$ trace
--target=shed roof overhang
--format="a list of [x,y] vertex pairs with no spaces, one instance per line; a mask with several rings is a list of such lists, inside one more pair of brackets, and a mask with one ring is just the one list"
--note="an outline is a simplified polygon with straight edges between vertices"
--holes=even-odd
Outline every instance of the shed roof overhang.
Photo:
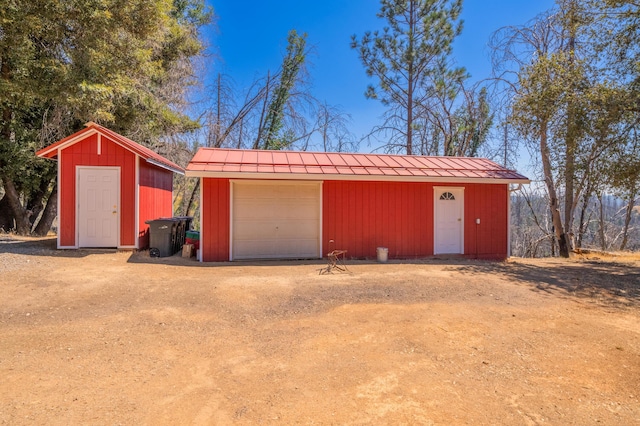
[[528,178],[487,159],[463,157],[438,157],[368,154],[250,150],[243,150],[212,148],[201,148],[187,166],[186,177],[198,177],[244,179],[295,180],[333,180],[455,183],[527,184],[531,182]]
[[147,162],[161,168],[171,171],[171,172],[183,175],[185,171],[183,168],[160,155],[150,149],[139,144],[121,135],[95,123],[89,121],[85,128],[63,139],[37,151],[36,155],[41,158],[56,159],[60,150],[62,150],[94,134],[100,134],[105,136],[119,145],[143,159]]

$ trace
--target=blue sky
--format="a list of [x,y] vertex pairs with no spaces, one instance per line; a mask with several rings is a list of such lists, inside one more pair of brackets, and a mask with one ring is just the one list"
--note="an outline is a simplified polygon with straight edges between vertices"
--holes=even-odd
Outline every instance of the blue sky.
[[[208,0],[215,10],[217,31],[209,37],[215,56],[208,72],[213,76],[220,72],[231,76],[239,89],[247,86],[256,78],[278,68],[286,45],[286,37],[289,30],[294,29],[308,34],[308,44],[313,47],[309,70],[315,96],[331,105],[337,105],[352,116],[352,130],[358,137],[367,132],[377,123],[384,109],[380,102],[365,99],[364,93],[371,80],[367,77],[355,50],[350,49],[350,35],[362,36],[367,31],[381,29],[385,22],[375,16],[380,7],[378,0],[326,0],[322,1],[294,0]],[[463,7],[464,30],[454,45],[453,56],[459,66],[465,67],[475,80],[486,78],[491,72],[487,43],[492,32],[503,26],[523,24],[542,12],[553,7],[554,0],[465,0]],[[364,153],[374,148],[363,144],[360,149]]]

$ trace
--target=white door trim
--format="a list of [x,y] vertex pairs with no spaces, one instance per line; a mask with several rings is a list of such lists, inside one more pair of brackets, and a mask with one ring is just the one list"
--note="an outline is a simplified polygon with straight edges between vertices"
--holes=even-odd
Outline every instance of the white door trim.
[[[433,223],[434,227],[434,255],[441,254],[465,254],[464,245],[464,193],[465,187],[453,187],[433,186],[434,202],[434,219]],[[459,202],[460,214],[459,220],[458,220],[460,228],[460,253],[445,253],[439,250],[438,244],[439,230],[439,222],[438,203],[440,195],[445,192],[451,192],[456,197],[456,201]]]
[[321,181],[319,185],[319,242],[318,240],[319,247],[319,255],[321,259],[323,256],[323,193],[324,195],[323,187],[324,181]]
[[204,242],[205,234],[205,216],[203,216],[204,211],[203,207],[204,197],[203,195],[204,191],[204,178],[200,177],[199,180],[199,195],[200,197],[198,209],[199,209],[200,227],[200,231],[199,250],[197,250],[197,259],[199,262],[203,262],[203,251],[205,246]]
[[121,167],[117,166],[76,166],[76,178],[75,193],[76,201],[75,230],[75,247],[80,249],[80,201],[80,170],[93,169],[104,170],[108,169],[117,171],[117,178],[116,187],[118,204],[116,218],[117,223],[116,230],[116,247],[120,247],[120,235],[121,213],[122,208],[121,201]]
[[134,202],[135,218],[135,239],[134,244],[132,248],[139,249],[140,230],[140,208],[139,204],[140,200],[140,156],[136,155],[135,158],[135,198]]
[[233,261],[233,246],[234,224],[234,192],[235,186],[239,181],[230,180],[229,183],[230,186],[229,191],[229,261]]
[[[58,161],[57,174],[57,183],[56,181],[57,189],[57,228],[56,233],[57,245],[57,249],[64,248],[61,246],[62,222],[63,224],[62,218],[61,211],[62,213],[61,204],[61,192],[63,188],[62,180],[61,180],[63,164],[63,158],[61,155],[61,151],[58,147],[57,154]],[[77,239],[74,247],[63,247],[66,248],[77,248]],[[77,176],[76,181],[77,183]]]
[[511,258],[511,194],[512,192],[509,184],[506,185],[507,191],[507,246],[507,258]]

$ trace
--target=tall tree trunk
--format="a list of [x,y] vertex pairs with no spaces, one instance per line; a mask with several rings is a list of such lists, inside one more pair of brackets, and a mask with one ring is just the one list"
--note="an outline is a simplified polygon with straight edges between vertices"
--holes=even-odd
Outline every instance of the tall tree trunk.
[[182,215],[187,216],[188,216],[190,211],[192,208],[195,201],[196,195],[198,192],[200,185],[200,179],[197,179],[195,184],[191,191],[189,196],[184,198]]
[[550,153],[547,140],[548,136],[547,133],[548,123],[542,122],[540,132],[540,149],[543,166],[544,177],[549,197],[549,202],[553,225],[555,230],[555,234],[558,242],[559,253],[560,257],[569,258],[569,249],[568,238],[563,227],[562,220],[559,208],[559,203],[555,185],[553,179],[551,162],[550,157]]
[[[572,228],[574,213],[574,202],[575,190],[574,186],[575,168],[575,140],[571,137],[567,137],[566,143],[567,145],[566,154],[565,177],[564,175],[565,185],[564,208],[564,223],[567,232],[570,232]],[[573,116],[573,114],[569,114],[569,116]]]
[[39,188],[32,194],[25,204],[29,216],[31,226],[32,230],[36,221],[45,207],[44,198],[51,192],[50,188],[53,181],[53,186],[55,186],[56,173],[54,168],[48,173],[43,173],[39,181]]
[[[406,155],[412,155],[413,153],[412,143],[413,135],[413,92],[411,88],[412,80],[410,74],[409,81],[408,101],[407,114],[407,127],[406,132],[407,132]],[[411,73],[411,66],[408,72]]]
[[266,85],[264,97],[264,101],[259,121],[258,126],[257,136],[252,149],[259,149],[263,131],[264,129],[264,118],[266,113],[269,97],[270,76],[270,72],[268,72],[266,81]]
[[5,194],[0,200],[0,231],[4,232],[8,232],[14,228],[14,219],[13,212],[10,207],[8,202],[8,198]]
[[[571,232],[573,227],[574,211],[574,201],[575,191],[574,184],[576,169],[576,165],[577,129],[575,104],[569,101],[567,108],[567,130],[565,138],[565,160],[564,181],[565,187],[564,210],[564,220],[565,232]],[[569,4],[568,18],[569,32],[567,47],[569,58],[569,66],[573,69],[575,61],[575,54],[577,23],[576,9],[577,5],[575,1],[571,0]],[[576,87],[571,87],[570,91],[576,91]]]
[[628,232],[634,207],[635,207],[635,202],[638,190],[634,187],[631,192],[629,198],[625,211],[625,219],[623,231],[623,236],[622,241],[620,245],[620,249],[621,251],[625,250],[628,243]]
[[580,212],[580,216],[578,233],[576,241],[577,241],[576,248],[582,248],[582,244],[585,233],[587,229],[587,225],[586,214],[593,189],[593,181],[594,180],[590,179],[584,192],[582,206]]
[[406,145],[406,155],[413,155],[413,106],[414,84],[414,60],[413,56],[414,46],[414,34],[417,24],[415,20],[415,2],[410,0],[409,5],[410,9],[409,14],[409,22],[408,24],[410,29],[409,44],[409,54],[410,58],[407,73],[407,117],[406,136],[407,140]]
[[2,181],[10,211],[11,211],[15,220],[16,227],[15,230],[18,235],[29,235],[31,231],[31,225],[28,211],[21,205],[20,196],[13,182],[10,178],[3,176]]
[[33,235],[40,236],[46,236],[50,230],[57,213],[57,186],[55,186],[48,198],[46,205],[38,223],[33,232]]
[[221,142],[220,138],[221,134],[221,75],[219,72],[217,80],[217,103],[216,120],[215,143],[215,147],[220,147]]
[[603,196],[601,193],[597,196],[599,204],[599,234],[602,252],[607,250],[607,245],[605,229],[605,218],[603,202]]
[[236,148],[240,149],[242,146],[243,135],[244,119],[242,119],[239,123],[239,134],[237,143]]

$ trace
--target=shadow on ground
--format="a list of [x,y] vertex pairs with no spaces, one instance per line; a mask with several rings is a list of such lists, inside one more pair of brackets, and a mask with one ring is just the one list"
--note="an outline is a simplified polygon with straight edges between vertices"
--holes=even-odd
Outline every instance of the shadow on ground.
[[[463,274],[499,274],[511,279],[514,283],[528,285],[533,291],[562,296],[572,296],[618,307],[633,307],[640,306],[640,268],[629,264],[596,260],[575,260],[571,261],[551,260],[537,264],[530,264],[525,261],[499,262],[478,261],[465,259],[428,258],[411,260],[390,260],[389,264],[428,265],[441,265],[450,267]],[[287,266],[308,265],[320,272],[327,266],[326,259],[223,262],[202,263],[193,258],[184,258],[178,253],[170,257],[156,258],[150,257],[148,249],[131,253],[127,261],[133,263],[183,266],[213,268],[247,266]],[[117,249],[84,249],[62,250],[56,249],[56,238],[22,239],[7,235],[0,235],[0,254],[5,253],[34,256],[43,256],[73,258],[81,258],[91,255],[116,253]],[[394,289],[380,289],[381,293],[363,298],[367,300],[384,300],[394,293]],[[351,260],[346,262],[346,266],[379,264],[374,260]],[[345,272],[335,271],[340,274]]]
[[182,257],[180,251],[172,256],[162,257],[151,257],[148,250],[140,250],[132,253],[128,260],[128,263],[141,264],[155,264],[181,266],[201,267],[208,268],[234,267],[243,266],[285,266],[308,265],[318,265],[318,269],[327,265],[326,260],[318,259],[286,260],[241,261],[227,262],[199,262],[195,257],[187,258]]
[[559,261],[536,265],[518,262],[500,263],[481,263],[465,266],[459,269],[460,273],[475,274],[479,273],[492,274],[501,274],[519,283],[530,285],[534,291],[558,295],[567,295],[594,300],[601,303],[619,306],[640,306],[640,268],[622,263],[589,260],[577,261]]
[[73,249],[57,250],[57,237],[50,237],[35,239],[22,239],[9,236],[0,235],[0,254],[5,253],[36,256],[64,257],[69,258],[82,258],[90,255],[99,254],[111,254],[117,252],[117,249]]

